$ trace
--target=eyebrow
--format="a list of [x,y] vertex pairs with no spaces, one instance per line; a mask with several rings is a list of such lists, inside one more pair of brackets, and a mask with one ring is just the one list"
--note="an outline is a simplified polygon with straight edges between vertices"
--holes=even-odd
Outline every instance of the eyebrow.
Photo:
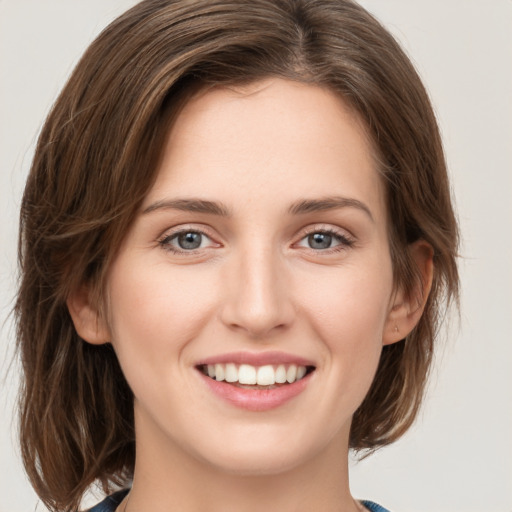
[[210,214],[226,217],[231,216],[231,213],[227,207],[221,203],[199,199],[169,199],[167,200],[156,201],[143,210],[143,214],[147,214],[157,210],[164,209],[162,210],[173,209],[191,212]]
[[289,209],[289,213],[295,215],[300,214],[304,214],[319,211],[323,211],[349,207],[358,209],[364,212],[374,223],[374,218],[368,206],[362,202],[356,199],[338,196],[334,196],[332,197],[328,197],[316,199],[302,199],[292,204]]
[[[227,206],[221,203],[207,200],[190,198],[192,199],[167,199],[154,202],[143,210],[143,214],[147,214],[159,210],[166,210],[170,209],[228,217],[233,215]],[[337,196],[314,199],[302,199],[293,203],[288,209],[288,213],[294,215],[299,215],[313,212],[330,210],[349,207],[358,209],[364,212],[373,222],[374,219],[370,209],[362,202],[356,199]]]

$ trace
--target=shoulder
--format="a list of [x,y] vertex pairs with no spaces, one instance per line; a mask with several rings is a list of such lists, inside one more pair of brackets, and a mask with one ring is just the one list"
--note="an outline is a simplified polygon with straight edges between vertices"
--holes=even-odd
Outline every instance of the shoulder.
[[[106,498],[95,506],[85,512],[115,512],[116,508],[122,501],[127,494],[129,490],[125,489],[117,492]],[[369,501],[360,501],[370,512],[389,512],[388,510],[381,506],[373,502]]]
[[116,509],[128,492],[128,488],[117,492],[106,498],[95,506],[85,512],[115,512]]
[[362,504],[371,512],[389,512],[388,510],[381,506],[373,502],[369,501],[361,501]]

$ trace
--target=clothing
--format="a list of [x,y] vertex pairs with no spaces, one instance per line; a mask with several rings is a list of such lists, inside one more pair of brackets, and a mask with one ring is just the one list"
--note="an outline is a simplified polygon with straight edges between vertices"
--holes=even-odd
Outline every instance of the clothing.
[[[87,512],[115,512],[115,510],[130,490],[123,490],[117,492],[110,496],[94,507],[88,510]],[[389,512],[388,510],[375,503],[368,501],[362,501],[361,503],[371,512]]]
[[364,500],[360,502],[371,512],[389,512],[388,510],[381,506],[373,502],[369,501],[364,501]]
[[104,500],[98,504],[85,512],[114,512],[124,498],[128,493],[130,489],[126,489],[117,492],[108,497]]

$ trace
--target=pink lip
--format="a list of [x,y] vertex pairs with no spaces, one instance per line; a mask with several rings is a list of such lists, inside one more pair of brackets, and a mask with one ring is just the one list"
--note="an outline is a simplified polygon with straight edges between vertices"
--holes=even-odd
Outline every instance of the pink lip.
[[231,363],[240,364],[249,364],[255,366],[287,364],[294,364],[300,366],[315,366],[313,362],[301,357],[277,351],[267,351],[254,353],[248,352],[236,352],[213,356],[197,362],[196,366],[204,365],[223,364]]
[[293,383],[281,385],[271,389],[259,389],[241,388],[223,381],[217,381],[205,375],[198,367],[208,365],[233,363],[238,364],[248,364],[256,366],[285,364],[289,365],[294,364],[298,366],[315,366],[311,361],[298,356],[276,351],[254,353],[248,352],[235,352],[210,357],[197,362],[198,373],[210,390],[217,396],[238,408],[259,412],[276,408],[284,404],[304,391],[311,379],[312,373]]
[[240,388],[223,381],[217,381],[209,377],[198,371],[198,373],[210,390],[216,395],[236,407],[250,411],[261,412],[276,408],[284,404],[304,391],[310,380],[312,373],[308,374],[300,380],[291,384],[287,384],[271,389],[256,389]]

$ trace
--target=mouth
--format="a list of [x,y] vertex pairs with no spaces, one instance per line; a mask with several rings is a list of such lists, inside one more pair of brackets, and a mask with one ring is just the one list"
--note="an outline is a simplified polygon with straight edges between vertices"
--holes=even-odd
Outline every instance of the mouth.
[[231,363],[201,364],[196,367],[204,376],[215,381],[225,383],[237,388],[257,390],[270,390],[275,389],[293,384],[303,379],[314,371],[316,367],[309,365],[285,364],[270,365],[270,364],[258,366],[247,364],[238,364],[233,362]]
[[278,351],[246,352],[234,352],[213,356],[196,363],[195,369],[203,382],[213,395],[230,406],[255,412],[261,412],[279,408],[288,403],[296,403],[296,397],[302,395],[312,386],[313,378],[317,368],[312,361],[299,356]]

